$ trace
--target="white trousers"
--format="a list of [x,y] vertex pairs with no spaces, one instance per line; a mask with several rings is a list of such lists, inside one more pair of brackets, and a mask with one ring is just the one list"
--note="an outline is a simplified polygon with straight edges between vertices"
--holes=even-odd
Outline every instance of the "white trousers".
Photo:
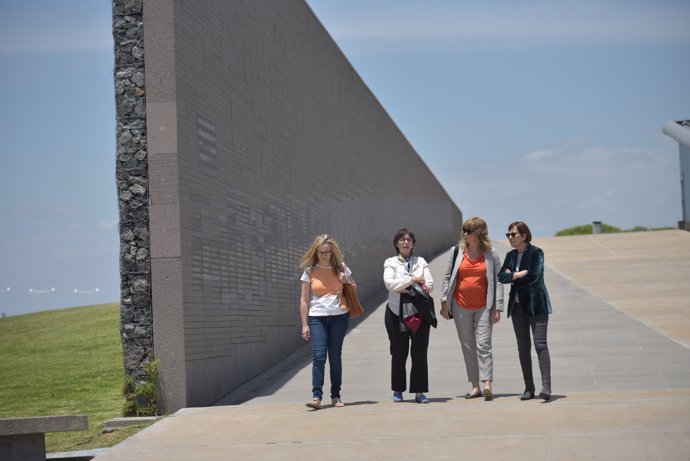
[[481,381],[493,381],[492,332],[492,325],[490,319],[491,310],[484,307],[477,309],[467,309],[460,306],[452,298],[451,307],[459,340],[460,341],[469,382],[474,383]]

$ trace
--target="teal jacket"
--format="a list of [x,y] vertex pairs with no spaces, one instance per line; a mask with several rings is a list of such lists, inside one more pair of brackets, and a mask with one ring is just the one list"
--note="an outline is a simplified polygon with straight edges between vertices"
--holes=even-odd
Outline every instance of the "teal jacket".
[[[552,314],[552,309],[549,297],[544,281],[544,252],[539,248],[528,243],[520,262],[520,266],[516,268],[518,252],[514,249],[507,253],[503,264],[498,274],[498,281],[504,284],[511,284],[507,311],[508,318],[513,311],[516,296],[522,306],[526,308],[529,315],[537,315]],[[528,271],[527,275],[512,282],[512,273],[525,269]]]

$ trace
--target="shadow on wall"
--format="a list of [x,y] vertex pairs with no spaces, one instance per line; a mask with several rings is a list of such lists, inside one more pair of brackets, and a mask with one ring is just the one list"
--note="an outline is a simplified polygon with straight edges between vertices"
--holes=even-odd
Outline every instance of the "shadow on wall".
[[[286,385],[299,371],[312,364],[312,352],[310,343],[306,343],[296,350],[279,363],[239,387],[235,390],[218,401],[213,405],[238,405],[260,397],[270,396]],[[384,304],[387,298],[387,292],[382,291],[361,301],[365,309],[365,314],[349,321],[348,334],[376,310]]]

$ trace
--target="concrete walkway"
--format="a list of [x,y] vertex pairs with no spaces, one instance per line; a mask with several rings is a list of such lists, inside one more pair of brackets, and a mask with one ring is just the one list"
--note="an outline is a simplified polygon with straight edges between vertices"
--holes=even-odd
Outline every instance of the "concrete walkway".
[[[644,233],[539,239],[533,242],[545,250],[547,267],[546,280],[554,308],[549,327],[553,388],[552,402],[518,400],[523,386],[510,319],[503,317],[494,330],[495,399],[491,402],[461,398],[469,389],[454,325],[440,318],[438,328],[432,331],[429,351],[431,404],[418,405],[406,394],[407,402],[396,404],[391,401],[388,342],[383,323],[384,305],[367,305],[368,315],[353,322],[345,343],[343,398],[347,407],[310,410],[303,405],[310,399],[310,347],[299,349],[285,361],[229,395],[214,407],[182,409],[95,458],[100,461],[127,459],[147,460],[308,459],[443,459],[542,460],[563,459],[652,460],[690,460],[690,232],[662,231]],[[430,261],[433,275],[437,283],[436,299],[449,253]],[[499,243],[501,255],[510,248]],[[535,357],[535,379],[540,379]]]

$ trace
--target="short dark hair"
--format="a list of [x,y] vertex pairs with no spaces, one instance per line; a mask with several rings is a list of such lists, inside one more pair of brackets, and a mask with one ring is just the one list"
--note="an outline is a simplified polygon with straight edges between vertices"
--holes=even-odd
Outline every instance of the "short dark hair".
[[530,243],[532,239],[532,235],[530,230],[527,224],[523,222],[519,221],[515,221],[508,226],[508,231],[514,227],[516,227],[519,234],[525,236],[525,242]]
[[397,245],[398,240],[399,240],[406,235],[409,235],[412,240],[414,246],[415,243],[416,245],[416,238],[413,232],[407,229],[408,228],[403,228],[398,231],[395,235],[393,241],[394,247],[396,250],[396,252],[399,252]]

